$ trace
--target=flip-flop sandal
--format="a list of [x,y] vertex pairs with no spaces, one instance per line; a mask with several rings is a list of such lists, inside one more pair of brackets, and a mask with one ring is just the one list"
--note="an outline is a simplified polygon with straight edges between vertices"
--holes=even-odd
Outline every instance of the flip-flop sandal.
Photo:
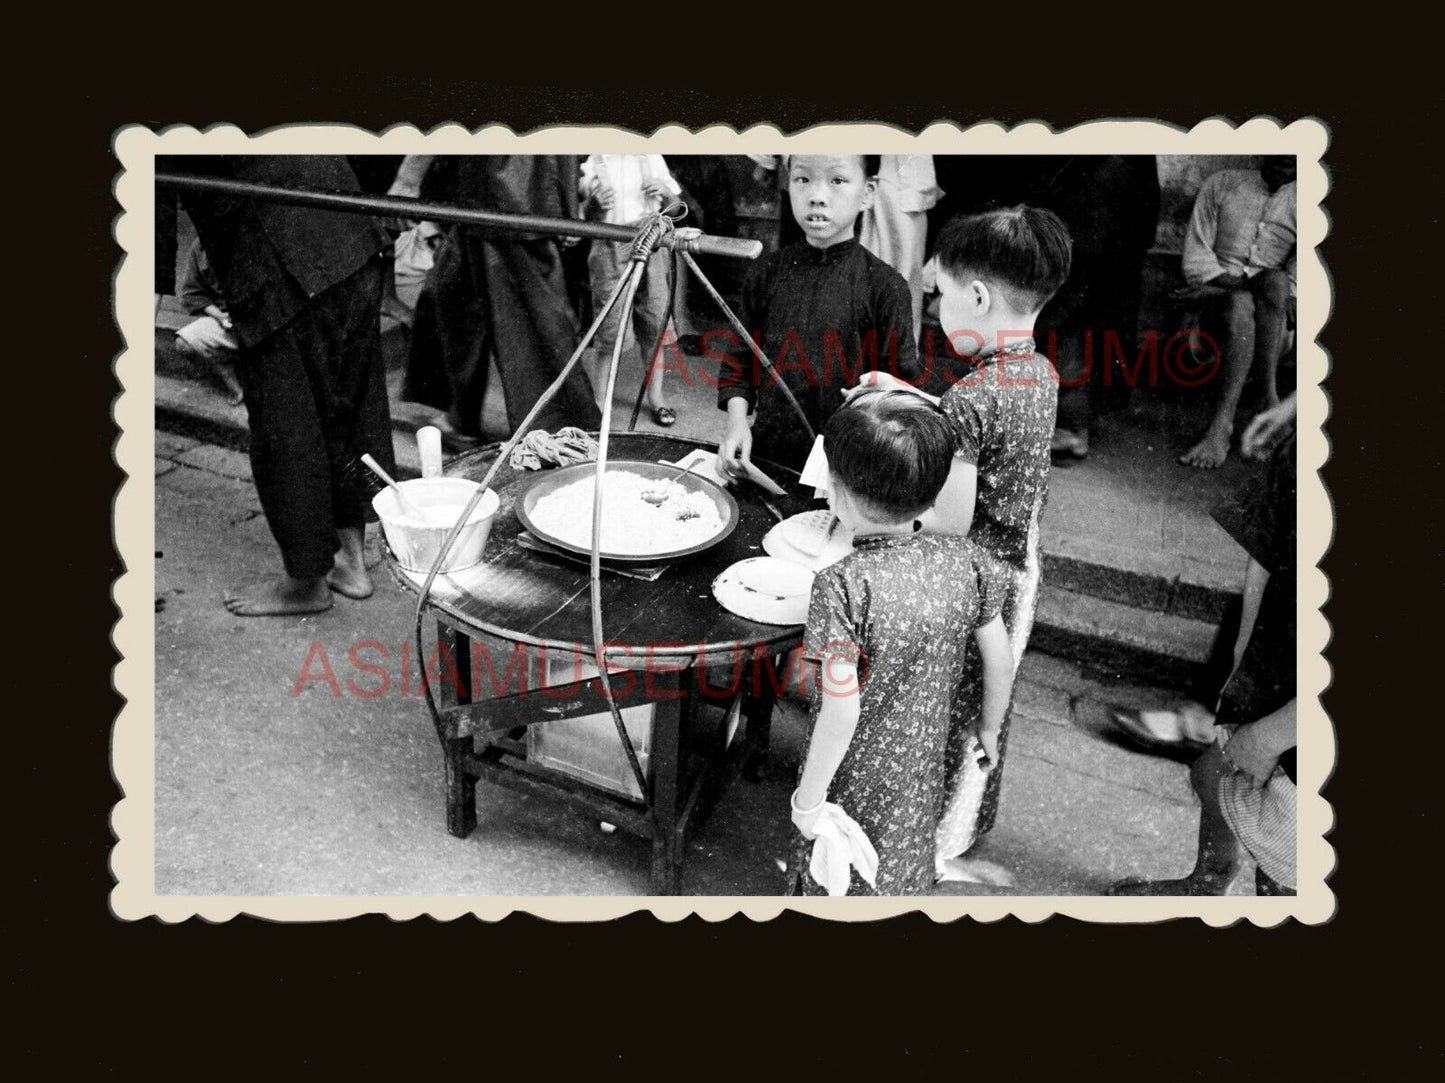
[[657,424],[667,427],[674,425],[678,419],[674,408],[664,406],[652,408],[653,418]]
[[1117,731],[1146,751],[1168,753],[1178,753],[1190,756],[1197,755],[1210,746],[1207,742],[1201,742],[1182,736],[1173,740],[1158,737],[1144,724],[1137,710],[1116,708],[1109,711],[1107,716]]

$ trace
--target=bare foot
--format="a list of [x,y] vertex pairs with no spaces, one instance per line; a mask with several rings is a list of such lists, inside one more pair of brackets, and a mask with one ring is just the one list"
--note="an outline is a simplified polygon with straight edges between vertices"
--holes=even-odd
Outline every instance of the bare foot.
[[325,580],[331,589],[348,598],[359,600],[370,597],[374,590],[373,582],[365,567],[364,556],[351,553],[344,547],[336,552],[333,569],[328,573]]
[[963,882],[983,884],[998,887],[1011,887],[1015,883],[1012,874],[998,864],[976,857],[960,856],[942,860],[937,871],[937,882]]
[[1185,465],[1206,469],[1215,469],[1222,465],[1228,457],[1231,433],[1229,429],[1219,430],[1211,427],[1202,439],[1192,448],[1179,457],[1179,462]]
[[330,608],[333,602],[325,579],[299,580],[285,576],[262,583],[235,588],[225,593],[225,607],[237,616],[261,616],[306,614],[320,612]]
[[1116,897],[1151,896],[1212,896],[1223,895],[1229,887],[1228,880],[1222,881],[1209,877],[1192,875],[1181,879],[1148,881],[1135,878],[1123,879],[1111,886],[1105,894]]
[[1070,457],[1080,459],[1086,458],[1089,453],[1089,437],[1087,432],[1078,432],[1060,427],[1054,430],[1051,442],[1051,454],[1055,456]]

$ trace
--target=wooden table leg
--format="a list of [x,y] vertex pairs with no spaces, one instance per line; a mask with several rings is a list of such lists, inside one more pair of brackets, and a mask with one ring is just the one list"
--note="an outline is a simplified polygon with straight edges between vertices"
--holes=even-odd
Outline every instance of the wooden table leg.
[[[743,770],[744,777],[750,782],[756,783],[762,781],[766,776],[770,742],[772,713],[775,705],[777,693],[769,673],[764,673],[744,690],[742,712],[746,725],[745,739],[748,744]],[[774,658],[774,669],[778,668]]]
[[477,819],[475,800],[477,779],[466,770],[465,759],[472,751],[472,742],[470,738],[448,739],[446,753],[446,810],[448,832],[459,838],[467,838],[476,827]]
[[[468,736],[444,740],[446,784],[446,813],[448,832],[457,837],[466,839],[476,827],[476,778],[466,769],[466,757],[473,753],[473,738]],[[438,621],[438,670],[441,676],[433,693],[442,709],[470,702],[471,638]],[[453,683],[445,660],[445,652],[450,652],[459,679]]]
[[678,895],[681,891],[681,872],[682,858],[678,827],[680,779],[683,758],[680,746],[680,731],[683,719],[659,704],[654,717],[651,750],[652,798],[654,829],[651,871],[651,892],[656,895]]

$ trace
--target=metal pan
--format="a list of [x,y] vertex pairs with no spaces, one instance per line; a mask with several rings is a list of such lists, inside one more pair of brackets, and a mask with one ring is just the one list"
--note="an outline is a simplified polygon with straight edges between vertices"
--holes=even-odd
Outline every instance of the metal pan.
[[[733,496],[719,485],[696,473],[680,474],[675,466],[649,461],[609,460],[606,470],[628,472],[651,478],[672,479],[689,490],[706,494],[717,505],[722,522],[720,529],[711,537],[688,547],[661,552],[633,553],[603,550],[600,555],[603,560],[620,564],[654,565],[680,559],[711,548],[730,535],[737,525],[740,517],[739,507]],[[536,524],[531,515],[538,501],[562,487],[585,478],[590,485],[595,477],[596,463],[582,463],[558,469],[544,471],[524,481],[515,498],[514,508],[521,525],[539,539],[567,551],[590,556],[590,549],[559,537]]]

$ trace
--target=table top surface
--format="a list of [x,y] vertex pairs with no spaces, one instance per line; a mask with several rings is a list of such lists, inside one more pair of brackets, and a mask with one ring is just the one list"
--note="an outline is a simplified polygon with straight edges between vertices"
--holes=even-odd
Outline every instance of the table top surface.
[[[762,538],[777,521],[762,501],[766,499],[785,517],[812,508],[811,490],[799,486],[796,472],[769,462],[759,465],[788,492],[775,498],[746,483],[731,488],[740,510],[739,524],[727,538],[704,552],[674,561],[652,582],[602,572],[601,587],[604,635],[609,642],[626,648],[624,656],[612,655],[619,666],[643,665],[646,655],[725,653],[762,646],[784,646],[799,640],[802,626],[778,626],[750,621],[725,610],[712,595],[712,581],[736,561],[763,555]],[[435,615],[461,629],[509,641],[590,653],[592,640],[589,567],[526,549],[516,542],[522,530],[514,509],[515,494],[535,472],[515,469],[505,463],[491,484],[501,500],[480,565],[437,577],[427,603]],[[612,433],[608,453],[609,462],[677,460],[695,448],[714,445],[683,438],[633,433]],[[501,446],[489,445],[448,462],[445,475],[481,482]],[[403,571],[387,556],[393,574],[404,588],[417,592],[422,578]]]

